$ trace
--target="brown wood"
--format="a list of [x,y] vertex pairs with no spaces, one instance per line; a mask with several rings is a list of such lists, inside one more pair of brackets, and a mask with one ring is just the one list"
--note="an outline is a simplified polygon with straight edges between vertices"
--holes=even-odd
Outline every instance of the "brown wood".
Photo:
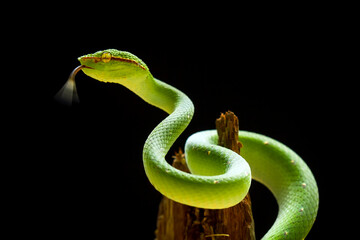
[[[157,227],[155,234],[157,240],[219,240],[223,239],[240,240],[251,240],[255,239],[254,223],[252,213],[249,193],[243,201],[236,205],[227,209],[213,210],[192,207],[175,202],[165,197],[161,201],[159,208],[157,223]],[[238,140],[239,123],[237,118],[234,113],[228,111],[227,113],[221,114],[220,118],[216,120],[216,126],[219,136],[219,140],[218,144],[239,153],[242,145]],[[174,156],[173,166],[183,171],[189,172],[185,160],[182,150],[180,149]]]

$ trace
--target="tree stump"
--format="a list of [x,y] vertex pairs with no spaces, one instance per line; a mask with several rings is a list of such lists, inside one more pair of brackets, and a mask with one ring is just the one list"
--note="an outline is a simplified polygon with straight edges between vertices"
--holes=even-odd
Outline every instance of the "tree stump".
[[[215,210],[198,208],[192,207],[175,202],[165,197],[161,201],[159,208],[157,223],[157,228],[155,232],[156,240],[219,240],[223,239],[240,240],[255,240],[254,224],[251,207],[251,202],[249,194],[240,203],[230,208]],[[225,114],[221,114],[220,118],[216,120],[216,126],[219,137],[218,145],[228,148],[240,154],[240,149],[242,145],[238,140],[239,123],[237,118],[234,113],[229,111]],[[183,171],[189,172],[182,150],[180,148],[179,152],[175,153],[173,164],[174,167]]]

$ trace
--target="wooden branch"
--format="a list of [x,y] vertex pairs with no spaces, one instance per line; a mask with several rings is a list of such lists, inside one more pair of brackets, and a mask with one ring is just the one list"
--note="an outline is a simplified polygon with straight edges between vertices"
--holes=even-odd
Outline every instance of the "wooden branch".
[[242,145],[238,140],[239,124],[238,119],[234,113],[230,111],[229,111],[225,114],[221,113],[221,117],[216,120],[216,127],[219,138],[218,141],[218,145],[225,147],[232,150],[239,154],[240,154],[240,149]]
[[[223,239],[240,240],[251,240],[255,239],[254,224],[251,208],[251,202],[249,193],[243,201],[236,205],[227,209],[213,210],[192,207],[175,202],[165,197],[161,201],[159,208],[157,223],[157,229],[155,232],[157,240],[219,240]],[[226,114],[221,114],[220,118],[216,120],[216,126],[219,137],[219,145],[229,148],[240,154],[240,149],[242,145],[238,140],[238,132],[239,128],[238,119],[233,112],[228,111]],[[185,172],[189,172],[182,150],[180,149],[174,156],[173,166]]]

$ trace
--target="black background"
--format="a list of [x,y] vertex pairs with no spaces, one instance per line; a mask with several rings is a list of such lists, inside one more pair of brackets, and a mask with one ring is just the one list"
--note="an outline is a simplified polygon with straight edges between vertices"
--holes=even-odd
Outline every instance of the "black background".
[[[66,81],[71,71],[79,64],[77,57],[89,53],[110,48],[128,51],[136,55],[146,63],[155,77],[185,92],[195,104],[195,114],[192,122],[174,145],[167,156],[169,161],[174,151],[183,146],[188,136],[198,131],[215,128],[215,120],[223,112],[231,110],[239,117],[240,129],[264,134],[281,141],[294,150],[306,161],[316,178],[320,193],[320,206],[317,220],[307,239],[318,239],[324,227],[330,205],[325,200],[329,190],[324,180],[329,174],[322,164],[328,160],[330,119],[333,105],[329,97],[333,88],[335,71],[329,64],[332,53],[327,20],[318,16],[316,11],[298,12],[290,11],[281,15],[271,14],[261,17],[257,15],[243,17],[235,11],[230,14],[218,15],[214,12],[206,16],[197,17],[197,10],[176,15],[177,22],[170,21],[171,11],[164,16],[153,19],[151,14],[141,20],[127,15],[123,22],[114,15],[102,14],[79,16],[69,25],[57,21],[39,42],[45,44],[39,48],[42,55],[48,53],[42,49],[56,49],[56,53],[44,63],[44,69],[39,72],[35,69],[34,76],[39,76],[36,87],[39,91],[22,117],[30,117],[28,137],[37,136],[41,141],[32,140],[29,150],[37,156],[36,161],[27,164],[35,173],[30,176],[36,182],[30,184],[30,191],[26,198],[33,200],[28,204],[32,215],[41,220],[30,231],[49,237],[60,236],[90,237],[95,236],[101,239],[109,237],[153,239],[159,202],[162,196],[147,181],[142,164],[142,146],[151,131],[167,114],[149,105],[120,85],[101,83],[80,73],[76,77],[77,87],[80,103],[69,107],[60,104],[52,98]],[[251,188],[256,234],[259,239],[270,227],[276,218],[277,208],[275,200],[266,188],[255,182]],[[114,24],[106,28],[109,21]]]

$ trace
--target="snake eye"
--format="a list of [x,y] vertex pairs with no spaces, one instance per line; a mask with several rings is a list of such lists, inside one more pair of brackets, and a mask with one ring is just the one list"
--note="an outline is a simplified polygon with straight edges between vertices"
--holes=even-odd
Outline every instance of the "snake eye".
[[112,57],[111,53],[107,52],[104,52],[101,56],[101,61],[105,63],[111,62],[110,61]]

